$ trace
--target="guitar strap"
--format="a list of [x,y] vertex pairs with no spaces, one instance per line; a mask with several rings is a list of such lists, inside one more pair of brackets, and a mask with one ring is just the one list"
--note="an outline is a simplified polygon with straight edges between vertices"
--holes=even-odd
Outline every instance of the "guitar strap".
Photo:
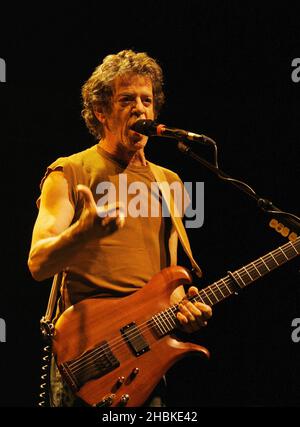
[[53,332],[54,326],[52,323],[54,309],[56,305],[58,297],[59,291],[65,271],[58,273],[53,277],[53,280],[49,298],[47,307],[45,315],[42,317],[41,322],[40,321],[41,325],[42,334],[45,336],[51,337]]
[[[165,174],[162,168],[150,162],[148,162],[151,170],[158,184],[166,204],[170,213],[171,219],[174,227],[171,236],[170,240],[169,245],[174,245],[176,236],[178,236],[184,250],[190,261],[193,268],[195,272],[198,277],[202,277],[202,273],[201,269],[195,260],[193,256],[188,237],[179,212],[171,191]],[[171,265],[175,263],[175,255],[170,247]]]

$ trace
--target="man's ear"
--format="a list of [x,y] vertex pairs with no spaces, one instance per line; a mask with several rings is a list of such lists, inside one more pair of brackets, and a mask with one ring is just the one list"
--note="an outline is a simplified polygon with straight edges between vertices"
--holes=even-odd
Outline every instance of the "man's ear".
[[99,121],[100,122],[103,124],[104,124],[106,117],[104,114],[104,113],[97,111],[94,108],[94,113],[96,117]]

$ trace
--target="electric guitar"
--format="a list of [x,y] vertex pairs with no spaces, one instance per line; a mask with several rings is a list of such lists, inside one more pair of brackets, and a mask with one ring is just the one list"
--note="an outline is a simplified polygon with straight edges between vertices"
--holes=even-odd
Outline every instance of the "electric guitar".
[[[60,317],[55,325],[53,341],[53,350],[60,372],[75,394],[90,406],[124,406],[137,407],[143,404],[161,378],[172,365],[186,354],[193,352],[200,353],[204,358],[209,358],[209,351],[200,345],[181,341],[173,334],[178,325],[176,316],[178,309],[177,305],[170,305],[170,295],[177,286],[192,284],[192,277],[188,270],[180,266],[173,266],[164,269],[153,277],[145,287],[127,297],[110,299],[87,299],[68,308]],[[300,251],[300,236],[289,242],[235,271],[203,289],[189,300],[194,302],[199,301],[212,306],[221,301],[299,255]]]

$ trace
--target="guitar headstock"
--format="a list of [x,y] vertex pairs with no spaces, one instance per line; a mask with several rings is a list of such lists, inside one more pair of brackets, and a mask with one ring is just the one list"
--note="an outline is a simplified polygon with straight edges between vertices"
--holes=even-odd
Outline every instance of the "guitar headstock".
[[286,237],[291,241],[295,241],[298,236],[297,233],[296,233],[282,223],[277,220],[273,218],[273,219],[270,220],[269,225],[272,228],[284,237]]

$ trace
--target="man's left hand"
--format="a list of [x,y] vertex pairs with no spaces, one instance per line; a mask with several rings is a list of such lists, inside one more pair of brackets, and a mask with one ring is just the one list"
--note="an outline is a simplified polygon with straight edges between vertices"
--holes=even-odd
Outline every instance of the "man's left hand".
[[211,307],[205,304],[200,302],[195,302],[193,303],[187,299],[194,296],[198,295],[198,289],[194,286],[189,288],[187,295],[178,305],[179,311],[177,314],[177,318],[181,325],[181,329],[185,332],[189,333],[194,332],[207,325],[207,321],[212,315],[212,311]]

